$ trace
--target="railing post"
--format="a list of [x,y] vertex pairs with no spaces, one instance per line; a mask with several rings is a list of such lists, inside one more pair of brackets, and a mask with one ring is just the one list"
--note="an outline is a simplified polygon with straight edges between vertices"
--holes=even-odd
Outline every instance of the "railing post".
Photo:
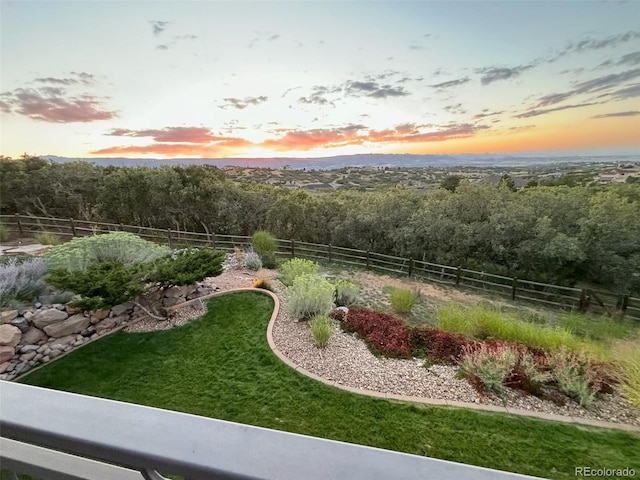
[[293,239],[290,240],[291,248],[291,258],[295,258],[295,244]]
[[172,246],[172,241],[171,232],[171,228],[167,229],[167,234],[168,242],[170,249]]
[[581,294],[579,302],[579,311],[583,313],[587,311],[589,306],[588,304],[589,302],[587,298],[587,293],[585,289],[584,288],[581,290]]
[[119,231],[125,231],[124,226],[122,223],[119,223]]
[[512,284],[511,299],[514,300],[516,299],[517,287],[518,280],[515,276],[512,280]]
[[620,312],[620,318],[624,318],[628,306],[630,294],[624,294],[622,298]]
[[462,267],[460,266],[457,267],[456,275],[456,279],[455,283],[457,287],[460,284],[462,271]]
[[22,237],[23,234],[23,230],[19,213],[16,213],[15,215],[19,233]]
[[332,262],[332,245],[330,244],[328,244],[328,261],[331,262]]
[[366,268],[369,268],[370,266],[370,252],[368,251],[366,251]]
[[409,258],[408,271],[408,277],[411,277],[413,272],[413,259],[411,258]]
[[75,222],[73,218],[70,218],[70,223],[72,231],[72,236],[75,237],[76,237],[76,231]]

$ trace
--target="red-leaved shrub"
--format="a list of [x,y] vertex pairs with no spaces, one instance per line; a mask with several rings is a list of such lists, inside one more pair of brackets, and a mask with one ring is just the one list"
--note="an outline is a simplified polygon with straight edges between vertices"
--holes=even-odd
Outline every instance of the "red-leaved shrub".
[[367,309],[350,309],[346,319],[341,325],[345,331],[358,333],[364,340],[372,351],[391,357],[410,358],[412,353],[408,330],[403,321],[393,316]]
[[448,332],[426,326],[419,326],[410,331],[410,340],[414,351],[418,354],[422,353],[434,360],[450,363],[457,364],[460,360],[463,354],[464,347],[473,344],[477,343],[461,334]]

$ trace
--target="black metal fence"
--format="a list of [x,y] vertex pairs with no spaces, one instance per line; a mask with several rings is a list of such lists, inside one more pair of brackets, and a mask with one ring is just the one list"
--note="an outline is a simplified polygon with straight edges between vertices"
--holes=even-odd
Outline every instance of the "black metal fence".
[[[623,317],[640,320],[640,299],[629,295],[593,289],[568,287],[503,276],[452,266],[442,265],[418,260],[332,245],[318,244],[294,240],[278,239],[276,255],[280,258],[300,257],[320,261],[326,261],[361,267],[380,272],[406,276],[427,281],[472,289],[555,308]],[[251,243],[251,237],[192,232],[117,224],[45,217],[15,215],[0,215],[2,221],[12,233],[20,235],[39,232],[49,232],[67,238],[119,231],[134,233],[142,238],[174,247],[185,246],[211,247],[222,251],[231,252],[236,248],[248,247]]]

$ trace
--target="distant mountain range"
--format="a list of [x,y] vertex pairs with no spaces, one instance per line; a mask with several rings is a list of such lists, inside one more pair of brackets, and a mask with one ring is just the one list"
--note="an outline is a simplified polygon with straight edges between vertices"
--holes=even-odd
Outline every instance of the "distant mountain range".
[[569,156],[551,153],[543,156],[538,152],[534,154],[473,154],[439,155],[383,154],[371,154],[349,155],[315,158],[191,158],[162,159],[122,158],[72,158],[48,155],[42,157],[57,163],[84,161],[101,166],[152,167],[183,165],[210,165],[218,167],[230,166],[279,169],[283,168],[327,170],[348,167],[436,167],[473,166],[481,167],[502,166],[518,166],[569,163],[632,163],[640,161],[640,155],[595,155]]

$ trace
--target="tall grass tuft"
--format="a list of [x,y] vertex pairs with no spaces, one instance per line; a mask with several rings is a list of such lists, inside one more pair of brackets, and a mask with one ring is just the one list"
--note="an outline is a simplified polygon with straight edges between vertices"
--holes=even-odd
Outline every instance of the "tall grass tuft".
[[332,335],[333,331],[332,325],[330,319],[325,315],[315,315],[310,322],[310,326],[314,341],[316,347],[320,348],[324,348],[328,343]]
[[621,348],[618,348],[618,356],[620,367],[618,378],[623,395],[632,403],[640,408],[640,350],[635,342],[634,344],[628,344]]
[[17,258],[10,258],[0,266],[0,307],[8,306],[12,300],[23,302],[32,300],[38,296],[46,286],[42,279],[47,271],[47,265],[43,259],[36,257],[32,257],[25,260]]
[[53,245],[51,246],[59,245],[62,243],[59,236],[53,233],[49,232],[40,232],[35,235],[35,240],[39,243],[43,245]]
[[485,389],[493,392],[500,393],[506,390],[505,382],[508,376],[515,364],[518,358],[518,353],[510,347],[502,346],[491,346],[483,343],[480,347],[468,346],[463,347],[464,353],[460,363],[460,369],[462,373],[475,376],[481,381]]
[[335,282],[335,294],[336,302],[335,302],[337,306],[350,306],[356,302],[359,290],[358,286],[354,283],[345,279],[341,279]]
[[520,320],[497,310],[478,305],[471,308],[462,308],[458,306],[448,306],[438,310],[438,325],[441,329],[452,332],[461,333],[480,339],[484,339],[490,337],[502,340],[519,342],[531,347],[536,347],[551,350],[557,350],[561,348],[566,348],[573,351],[580,351],[592,347],[589,343],[581,341],[565,329],[542,326]]
[[252,237],[252,245],[255,252],[261,257],[263,265],[267,268],[275,268],[276,264],[275,258],[275,254],[277,247],[277,239],[267,231],[261,230],[254,233]]
[[393,309],[396,313],[409,313],[412,309],[416,302],[417,298],[417,294],[413,291],[409,289],[405,288],[392,288],[390,295],[390,302]]
[[582,358],[567,350],[559,350],[548,357],[547,362],[550,367],[554,379],[557,384],[559,389],[568,396],[579,402],[582,406],[587,406],[594,402],[596,390],[592,384],[590,374],[592,369],[589,360]]

